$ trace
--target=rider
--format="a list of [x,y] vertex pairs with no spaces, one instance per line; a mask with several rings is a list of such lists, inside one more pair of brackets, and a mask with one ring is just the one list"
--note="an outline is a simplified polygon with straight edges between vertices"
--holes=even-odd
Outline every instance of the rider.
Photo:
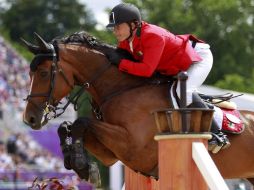
[[[115,36],[118,41],[118,48],[124,49],[130,52],[137,61],[135,62],[112,55],[108,54],[107,57],[112,63],[118,65],[119,70],[134,75],[145,77],[151,77],[154,73],[159,73],[162,75],[176,75],[181,71],[187,71],[188,75],[187,84],[187,105],[192,104],[192,93],[199,87],[200,87],[207,77],[213,65],[213,56],[210,50],[210,46],[201,40],[190,34],[180,35],[175,35],[167,30],[158,26],[150,24],[141,20],[141,15],[139,9],[132,4],[122,3],[114,7],[111,11],[109,17],[109,23],[106,28],[112,28]],[[177,89],[177,94],[180,95],[180,88],[178,82]],[[213,144],[216,140],[209,142]]]

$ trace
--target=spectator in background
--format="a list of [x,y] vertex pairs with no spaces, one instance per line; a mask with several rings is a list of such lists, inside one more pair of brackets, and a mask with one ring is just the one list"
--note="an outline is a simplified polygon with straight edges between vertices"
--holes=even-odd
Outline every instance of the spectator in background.
[[4,172],[9,169],[13,169],[14,168],[14,164],[10,155],[9,156],[6,150],[6,147],[3,141],[0,141],[0,172]]
[[[52,153],[47,150],[42,148],[36,141],[27,134],[25,133],[15,133],[10,136],[7,141],[7,148],[8,152],[12,157],[13,161],[16,165],[17,167],[22,168],[27,168],[28,165],[32,167],[39,168],[48,171],[66,172],[66,170],[63,165],[61,159],[52,155]],[[25,163],[27,166],[23,165]]]
[[4,40],[0,35],[0,110],[2,110],[7,107],[6,106],[15,108],[20,114],[21,116],[22,109],[23,111],[25,105],[23,99],[27,94],[27,90],[29,89],[29,77],[28,73],[29,71],[29,67],[28,63],[11,48]]
[[17,149],[16,143],[17,137],[14,133],[13,135],[10,135],[7,141],[7,152],[10,154],[15,154]]

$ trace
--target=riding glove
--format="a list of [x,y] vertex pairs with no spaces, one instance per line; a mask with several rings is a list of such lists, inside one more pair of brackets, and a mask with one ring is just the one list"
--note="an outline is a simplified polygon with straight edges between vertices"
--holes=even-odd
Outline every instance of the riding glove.
[[106,56],[111,63],[118,66],[120,63],[122,59],[122,56],[115,51],[116,52],[107,53]]
[[132,55],[131,53],[126,50],[121,48],[116,48],[118,49],[108,50],[106,51],[105,54],[109,61],[113,64],[118,66],[120,63],[122,59],[126,59],[136,62],[136,61]]

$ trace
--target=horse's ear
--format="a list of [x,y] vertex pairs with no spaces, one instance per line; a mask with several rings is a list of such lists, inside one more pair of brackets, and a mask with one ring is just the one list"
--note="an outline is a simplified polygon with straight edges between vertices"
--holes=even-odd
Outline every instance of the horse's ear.
[[28,49],[28,50],[34,54],[38,54],[40,51],[40,50],[39,46],[34,45],[28,42],[22,38],[20,38],[21,40],[25,45]]
[[45,42],[41,36],[35,32],[34,33],[34,34],[38,43],[39,46],[42,51],[48,52],[52,51],[50,45],[46,42]]

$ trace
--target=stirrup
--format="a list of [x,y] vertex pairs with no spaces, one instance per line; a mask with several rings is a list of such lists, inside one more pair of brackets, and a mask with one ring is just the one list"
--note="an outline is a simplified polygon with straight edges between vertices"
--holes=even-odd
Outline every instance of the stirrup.
[[208,141],[208,150],[215,154],[216,153],[218,153],[221,149],[225,149],[229,147],[231,145],[226,135],[221,132],[217,134],[213,133],[212,134],[212,139]]
[[224,144],[222,148],[222,149],[226,149],[226,148],[230,147],[231,143],[230,144],[229,140],[226,135],[223,136],[224,140]]
[[212,152],[214,154],[218,153],[222,148],[223,147],[217,144],[208,144],[208,151]]

